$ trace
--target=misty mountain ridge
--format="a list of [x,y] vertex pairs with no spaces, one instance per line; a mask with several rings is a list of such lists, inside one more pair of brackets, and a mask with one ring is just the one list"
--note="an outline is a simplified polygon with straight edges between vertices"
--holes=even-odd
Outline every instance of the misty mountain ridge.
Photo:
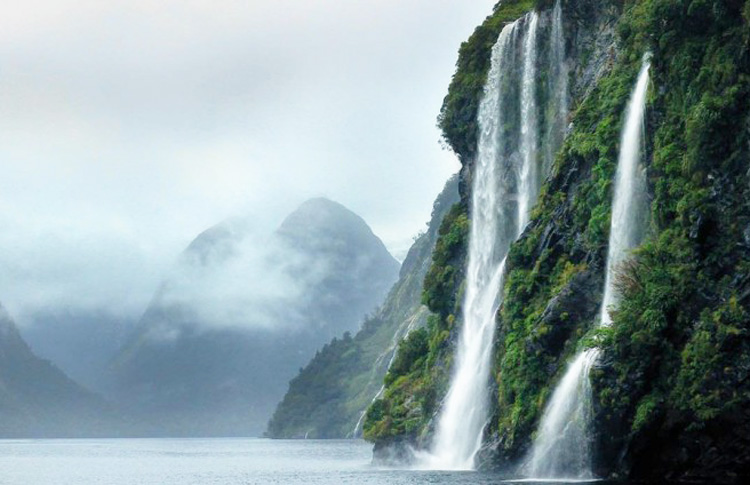
[[19,331],[34,353],[40,357],[51,361],[73,380],[88,389],[97,393],[106,393],[110,386],[107,368],[124,343],[128,333],[132,332],[133,320],[123,316],[114,315],[104,309],[85,309],[42,307],[25,316],[27,323],[20,327]]
[[173,271],[167,276],[138,324],[136,332],[114,362],[115,399],[131,411],[156,424],[153,434],[206,435],[259,435],[276,404],[283,395],[288,380],[331,338],[357,330],[363,316],[377,308],[398,276],[399,264],[361,218],[338,203],[322,198],[308,200],[284,220],[272,235],[255,234],[251,224],[234,221],[223,222],[201,233],[182,253]]
[[400,268],[398,279],[377,311],[367,318],[359,331],[351,337],[335,338],[321,348],[290,382],[288,390],[276,409],[265,434],[272,438],[347,438],[359,435],[362,415],[366,408],[381,391],[384,377],[400,341],[410,332],[424,326],[429,312],[421,302],[423,281],[431,263],[441,221],[458,200],[458,176],[454,175],[447,182],[433,204],[433,210],[425,232],[415,237]]
[[36,356],[22,338],[15,324],[1,304],[0,307],[0,438],[111,436],[117,436],[124,427],[124,420],[103,400],[75,383],[53,364]]

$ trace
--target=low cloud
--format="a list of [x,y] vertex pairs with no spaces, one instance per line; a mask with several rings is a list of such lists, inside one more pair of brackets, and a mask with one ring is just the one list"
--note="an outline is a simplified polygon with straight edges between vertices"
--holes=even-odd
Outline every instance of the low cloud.
[[[155,325],[152,332],[166,332],[167,337],[176,338],[180,326],[186,325],[199,330],[224,328],[247,329],[282,329],[296,326],[305,316],[299,312],[304,308],[305,293],[315,286],[328,272],[326,261],[313,259],[289,247],[275,235],[249,234],[238,233],[211,248],[208,254],[197,254],[193,251],[186,252],[169,274],[157,297],[158,307],[166,310],[168,319],[161,325]],[[296,267],[303,267],[307,270],[301,275],[291,270]],[[179,317],[175,317],[169,310],[179,311]]]
[[339,201],[363,217],[392,249],[403,246],[427,221],[433,199],[458,164],[452,154],[440,149],[435,119],[454,68],[457,48],[491,9],[495,0],[364,0],[350,3],[337,0],[221,1],[92,1],[31,0],[6,5],[0,18],[0,122],[0,299],[22,325],[23,314],[47,306],[100,307],[136,320],[181,250],[201,231],[229,217],[255,215],[265,233],[306,198],[324,195]]

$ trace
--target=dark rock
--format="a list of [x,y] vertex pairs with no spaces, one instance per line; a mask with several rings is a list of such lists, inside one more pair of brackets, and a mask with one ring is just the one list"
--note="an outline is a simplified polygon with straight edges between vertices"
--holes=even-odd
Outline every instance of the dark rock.
[[559,355],[572,330],[584,322],[592,322],[598,312],[601,301],[601,290],[603,283],[602,272],[587,269],[573,276],[566,286],[554,297],[548,303],[540,319],[540,324],[551,329],[539,342],[546,351],[554,355]]

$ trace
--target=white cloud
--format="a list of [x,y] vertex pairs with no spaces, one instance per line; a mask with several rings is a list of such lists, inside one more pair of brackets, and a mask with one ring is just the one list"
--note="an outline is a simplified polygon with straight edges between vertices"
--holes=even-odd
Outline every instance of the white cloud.
[[0,24],[0,298],[11,310],[46,304],[120,306],[137,317],[166,268],[197,233],[227,217],[252,213],[267,232],[305,198],[323,195],[340,202],[362,216],[392,249],[399,249],[428,219],[432,201],[449,175],[458,168],[456,161],[439,147],[435,119],[453,70],[458,46],[491,9],[494,0],[368,0],[164,1],[33,0],[5,5]]

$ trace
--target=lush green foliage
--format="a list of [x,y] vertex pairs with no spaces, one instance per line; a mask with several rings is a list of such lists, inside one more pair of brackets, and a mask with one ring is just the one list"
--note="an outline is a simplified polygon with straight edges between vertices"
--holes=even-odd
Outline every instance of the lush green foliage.
[[403,340],[399,344],[398,351],[393,361],[385,378],[386,387],[390,385],[398,378],[409,374],[424,365],[428,350],[428,335],[426,329],[421,328],[412,332]]
[[475,153],[477,142],[477,113],[486,78],[490,65],[490,53],[503,26],[508,23],[514,21],[530,10],[536,4],[535,0],[505,0],[496,5],[492,14],[478,27],[467,41],[461,44],[455,73],[452,79],[438,118],[438,124],[447,142],[463,161],[468,161]]
[[461,294],[459,286],[463,280],[463,272],[469,228],[465,205],[456,203],[443,220],[433,254],[432,264],[426,275],[422,300],[434,314],[428,319],[427,328],[412,332],[407,339],[400,344],[398,353],[385,378],[386,389],[382,398],[375,402],[368,411],[364,425],[364,437],[370,440],[409,439],[414,440],[423,432],[436,404],[436,398],[444,392],[452,349],[450,335],[460,310]]
[[[581,104],[553,175],[535,212],[534,227],[512,250],[505,301],[499,322],[502,333],[499,350],[497,427],[505,451],[511,456],[527,442],[550,390],[575,344],[591,345],[591,339],[579,340],[590,321],[579,321],[566,335],[560,321],[552,333],[542,315],[560,294],[561,264],[570,268],[589,260],[600,268],[608,233],[611,190],[623,108],[644,52],[653,52],[653,80],[648,119],[654,135],[648,139],[652,161],[649,174],[653,189],[653,236],[622,271],[621,284],[624,297],[612,328],[596,337],[612,365],[597,374],[601,419],[628,423],[635,432],[653,433],[664,426],[663,417],[670,414],[669,428],[683,430],[703,426],[711,419],[727,419],[750,400],[747,370],[750,364],[747,278],[748,242],[741,232],[750,228],[748,204],[748,102],[747,22],[738,12],[743,2],[683,2],[664,0],[634,2],[620,19],[621,53],[612,70]],[[561,181],[574,170],[588,174],[572,186]],[[555,241],[542,241],[551,228],[561,237]]]
[[[654,463],[680,462],[681,470],[716,464],[700,453],[735,446],[733,466],[750,466],[748,459],[737,456],[750,442],[750,284],[750,30],[750,0],[639,0],[607,3],[617,21],[618,51],[597,83],[573,101],[572,125],[523,237],[511,247],[496,344],[497,404],[489,430],[503,458],[518,458],[530,442],[541,412],[569,357],[579,348],[597,345],[604,350],[602,363],[594,372],[598,429],[602,430],[602,459],[613,462],[625,451],[636,474],[658,473]],[[425,282],[425,300],[434,312],[426,335],[409,344],[408,356],[368,418],[370,439],[417,439],[423,436],[436,393],[440,397],[456,333],[452,330],[461,300],[462,259],[452,259],[452,250],[465,247],[464,220],[454,215],[442,233],[443,245]],[[612,187],[625,105],[646,52],[652,53],[652,82],[649,91],[646,134],[651,217],[647,240],[621,268],[617,285],[622,299],[609,329],[592,329],[600,303],[609,228]],[[489,52],[502,24],[522,14],[534,2],[504,2],[461,48],[458,66],[439,120],[447,140],[469,165],[476,145],[476,112],[489,62]],[[660,442],[670,453],[656,456],[645,443]],[[702,449],[694,450],[699,431]],[[727,427],[739,430],[729,438]]]
[[750,184],[748,180],[748,124],[750,85],[750,58],[748,54],[748,14],[750,2],[697,0],[690,2],[655,0],[637,3],[620,27],[628,39],[645,41],[654,54],[653,85],[668,89],[654,89],[652,99],[653,154],[650,175],[653,182],[653,215],[658,233],[637,253],[637,262],[624,269],[623,299],[615,317],[613,343],[607,350],[613,362],[613,376],[600,382],[602,402],[619,419],[629,422],[635,435],[644,439],[667,430],[691,431],[722,420],[732,421],[739,410],[750,405],[750,280],[747,276],[750,262],[750,227]]
[[[326,438],[339,436],[351,430],[341,430],[340,425],[349,421],[340,419],[342,413],[347,415],[352,412],[346,409],[339,398],[346,392],[346,382],[340,377],[352,371],[366,371],[358,346],[353,340],[350,334],[346,333],[342,339],[335,339],[320,350],[309,364],[290,383],[290,391],[285,397],[283,402],[277,409],[269,423],[267,434],[271,436],[285,436],[290,429],[301,432],[301,436],[286,436],[293,437]],[[375,325],[370,321],[367,325]]]
[[[612,181],[616,164],[624,108],[641,62],[621,63],[599,82],[575,113],[574,130],[568,136],[551,177],[534,212],[534,222],[522,239],[511,248],[505,297],[499,320],[501,331],[496,368],[498,385],[497,430],[503,438],[503,447],[510,457],[514,457],[531,435],[552,386],[563,371],[566,359],[576,348],[576,341],[584,335],[593,322],[592,310],[596,309],[590,287],[575,286],[578,277],[588,276],[590,264],[599,275],[603,266],[609,229]],[[567,181],[572,169],[583,175],[572,188]],[[561,308],[553,315],[549,315],[553,298]],[[597,274],[594,293],[600,291],[602,280]],[[563,292],[580,293],[562,299]]]
[[459,264],[463,263],[463,254],[466,250],[469,227],[469,223],[465,207],[456,204],[440,227],[439,236],[433,255],[433,263],[426,276],[424,282],[423,302],[434,312],[445,318],[453,312],[457,303],[456,292],[462,270]]

